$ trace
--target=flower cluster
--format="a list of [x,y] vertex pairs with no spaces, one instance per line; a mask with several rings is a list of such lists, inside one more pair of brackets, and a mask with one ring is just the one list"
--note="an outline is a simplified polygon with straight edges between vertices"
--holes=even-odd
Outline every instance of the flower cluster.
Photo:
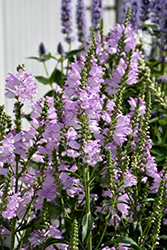
[[[30,103],[31,112],[30,117],[30,127],[28,131],[21,130],[21,119],[19,115],[23,102],[35,96],[36,90],[36,84],[33,77],[21,70],[15,75],[9,74],[6,83],[7,97],[15,99],[16,114],[15,119],[15,126],[8,129],[4,123],[4,133],[1,137],[0,154],[0,172],[3,180],[0,191],[0,197],[1,233],[7,232],[11,234],[10,248],[14,249],[17,236],[17,247],[23,250],[40,249],[79,249],[79,243],[84,248],[92,249],[121,250],[129,249],[134,245],[140,248],[145,246],[156,245],[162,212],[165,208],[163,201],[166,197],[166,168],[159,172],[154,158],[150,152],[152,146],[148,127],[151,108],[150,101],[150,93],[148,89],[147,82],[151,81],[143,66],[140,52],[136,50],[135,33],[130,24],[117,24],[116,27],[111,27],[108,35],[99,37],[91,42],[87,52],[83,52],[79,58],[72,63],[63,88],[57,87],[53,96],[47,96]],[[137,96],[131,96],[124,100],[124,95],[134,86],[139,83],[143,84]],[[146,228],[146,236],[141,233],[133,238],[131,227],[135,230],[141,222],[141,227]],[[69,34],[69,27],[66,22],[66,33]],[[151,211],[149,202],[155,202]],[[148,206],[150,210],[149,217],[146,210]],[[56,219],[56,225],[52,223],[52,219]],[[157,225],[152,224],[157,220]],[[102,237],[96,237],[99,233]],[[152,199],[154,193],[156,198]],[[3,241],[1,236],[1,246]]]
[[6,80],[6,94],[5,92],[6,97],[11,98],[13,98],[17,97],[19,102],[24,102],[27,100],[31,100],[34,96],[35,98],[37,90],[36,87],[35,78],[28,74],[23,70],[18,70],[20,71],[16,74],[8,74],[9,76]]
[[[152,0],[142,0],[138,1],[134,0],[129,0],[131,1],[124,0],[122,8],[122,22],[126,21],[125,20],[125,14],[129,6],[131,9],[131,17],[130,22],[133,28],[137,30],[141,33],[141,30],[148,31],[152,36],[152,49],[150,53],[149,52],[149,56],[154,58],[155,60],[159,60],[162,62],[166,62],[167,59],[166,56],[167,47],[166,49],[167,37],[167,29],[166,25],[167,21],[166,16],[167,5],[165,0],[156,0],[158,1]],[[142,33],[142,36],[149,35],[146,33]],[[151,22],[151,25],[148,24]]]

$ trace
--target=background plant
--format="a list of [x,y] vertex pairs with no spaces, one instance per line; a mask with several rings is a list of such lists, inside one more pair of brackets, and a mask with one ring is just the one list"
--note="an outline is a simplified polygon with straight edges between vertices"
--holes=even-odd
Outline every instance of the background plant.
[[[125,0],[122,7],[122,20],[124,20],[126,11],[128,7],[131,7],[131,17],[130,21],[132,25],[138,32],[137,41],[138,45],[143,51],[147,65],[151,71],[150,73],[157,83],[154,85],[154,89],[152,93],[152,102],[153,108],[152,108],[150,124],[151,137],[153,141],[152,145],[153,145],[152,151],[153,155],[155,155],[157,163],[161,166],[164,164],[166,156],[167,149],[166,147],[167,143],[166,138],[166,105],[160,104],[165,101],[162,101],[167,94],[166,83],[167,80],[166,77],[166,37],[166,15],[165,15],[167,6],[165,1],[155,1],[153,0],[143,1],[144,0],[138,1],[133,0],[129,1]],[[160,102],[159,96],[161,96],[160,92],[163,92],[163,97]]]

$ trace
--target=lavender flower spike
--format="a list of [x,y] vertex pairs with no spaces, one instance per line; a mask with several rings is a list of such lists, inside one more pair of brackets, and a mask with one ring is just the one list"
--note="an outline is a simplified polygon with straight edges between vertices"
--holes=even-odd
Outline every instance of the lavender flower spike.
[[46,54],[47,52],[47,51],[43,43],[41,42],[39,46],[39,54],[40,56]]
[[64,49],[62,44],[61,43],[60,41],[57,47],[57,52],[61,55],[65,54],[64,53]]
[[[140,20],[143,22],[149,19],[149,15],[151,6],[151,1],[149,0],[140,0],[140,10],[141,8],[140,13]],[[143,29],[146,27],[141,28]]]
[[126,14],[129,6],[130,8],[131,6],[131,2],[130,4],[129,0],[124,0],[121,8],[121,23],[124,23],[125,22]]
[[82,43],[86,42],[87,40],[86,36],[87,34],[86,17],[86,9],[84,4],[84,0],[78,0],[77,3],[76,20],[78,32],[77,35],[78,33],[78,41],[80,41]]
[[39,46],[39,51],[38,49],[39,56],[39,60],[41,61],[45,61],[49,59],[47,57],[43,57],[43,55],[47,54],[47,51],[43,43],[41,42]]
[[141,27],[141,25],[139,21],[141,7],[140,5],[140,1],[134,0],[132,0],[131,5],[131,18],[130,23],[131,23],[133,28],[136,29],[142,28]]
[[69,42],[74,41],[74,38],[73,37],[69,37],[69,34],[73,33],[72,32],[72,8],[71,3],[72,5],[72,0],[62,0],[61,11],[61,24],[64,28],[62,29],[62,33],[67,34],[67,37],[65,38],[66,42],[71,43]]
[[92,0],[91,7],[91,21],[93,28],[95,32],[99,31],[100,27],[100,21],[103,16],[103,0]]

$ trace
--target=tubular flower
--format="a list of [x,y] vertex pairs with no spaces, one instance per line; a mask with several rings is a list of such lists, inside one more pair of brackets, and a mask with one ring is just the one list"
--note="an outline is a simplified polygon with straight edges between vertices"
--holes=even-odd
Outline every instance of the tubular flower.
[[6,80],[6,91],[5,95],[9,98],[17,98],[19,102],[23,102],[22,103],[27,100],[30,100],[36,96],[36,91],[37,93],[35,78],[23,70],[18,70],[20,71],[16,74],[7,74],[9,75]]

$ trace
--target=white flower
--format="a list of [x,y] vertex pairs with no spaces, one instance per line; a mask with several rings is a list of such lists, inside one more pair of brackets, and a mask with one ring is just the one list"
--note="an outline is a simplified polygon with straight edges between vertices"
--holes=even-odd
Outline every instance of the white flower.
[[146,53],[146,54],[150,54],[149,53],[151,49],[151,45],[152,41],[151,40],[151,35],[147,32],[149,31],[145,31],[141,29],[140,28],[137,32],[136,40],[136,44],[141,46],[143,50],[144,49]]

